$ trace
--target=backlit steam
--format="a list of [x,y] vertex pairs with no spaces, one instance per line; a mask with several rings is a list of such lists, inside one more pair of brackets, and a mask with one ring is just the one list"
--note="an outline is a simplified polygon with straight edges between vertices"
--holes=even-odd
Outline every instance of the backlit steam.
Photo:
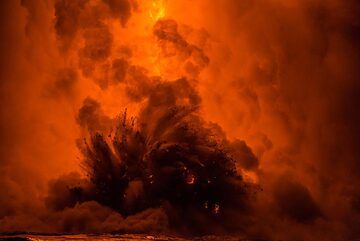
[[168,233],[177,235],[238,234],[247,238],[278,240],[352,240],[360,237],[360,179],[359,82],[360,4],[355,0],[143,0],[5,0],[0,3],[1,62],[0,67],[0,232],[87,233],[123,232],[148,233]]

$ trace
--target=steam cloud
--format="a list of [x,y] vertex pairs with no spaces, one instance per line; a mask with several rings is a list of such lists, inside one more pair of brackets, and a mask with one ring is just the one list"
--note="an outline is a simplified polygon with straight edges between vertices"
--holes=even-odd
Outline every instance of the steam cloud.
[[[86,0],[64,0],[48,1],[23,0],[1,2],[1,75],[0,216],[0,232],[26,231],[33,232],[173,232],[180,234],[238,233],[250,237],[269,239],[339,240],[359,238],[360,213],[359,116],[359,28],[360,4],[354,0],[300,1],[272,0],[268,1],[236,0],[193,1],[190,6],[182,1]],[[157,9],[162,3],[167,12],[165,18],[155,18]]]

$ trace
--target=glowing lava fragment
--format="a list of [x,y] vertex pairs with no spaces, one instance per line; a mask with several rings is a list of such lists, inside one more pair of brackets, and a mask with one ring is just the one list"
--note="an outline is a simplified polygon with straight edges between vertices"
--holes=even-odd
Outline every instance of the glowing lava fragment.
[[215,214],[219,214],[220,210],[220,205],[219,204],[215,204],[213,209],[213,213]]
[[195,183],[195,178],[196,180],[195,175],[191,174],[188,174],[186,178],[186,182],[187,184],[192,185]]

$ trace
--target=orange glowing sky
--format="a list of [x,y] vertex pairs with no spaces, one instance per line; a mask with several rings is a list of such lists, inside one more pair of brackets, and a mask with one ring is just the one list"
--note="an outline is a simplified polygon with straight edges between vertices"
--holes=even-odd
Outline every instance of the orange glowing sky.
[[[44,197],[48,194],[48,181],[70,172],[83,172],[80,165],[81,155],[76,140],[89,137],[89,129],[79,124],[78,112],[88,96],[102,105],[99,116],[118,117],[126,108],[128,116],[137,116],[148,101],[140,98],[159,79],[163,82],[186,78],[201,98],[200,114],[203,119],[218,126],[218,134],[231,141],[242,140],[249,146],[259,161],[255,166],[247,167],[241,162],[236,169],[248,181],[260,185],[262,190],[254,201],[253,226],[245,231],[249,235],[274,239],[290,239],[319,240],[359,238],[360,212],[359,180],[360,162],[359,98],[360,94],[359,77],[360,4],[355,0],[344,1],[338,0],[150,0],[81,0],[72,2],[68,0],[7,0],[1,2],[1,70],[0,101],[1,105],[0,190],[0,232],[23,230],[51,232],[53,228],[42,223],[42,217],[32,223],[29,218],[37,212],[45,215]],[[173,41],[158,39],[155,28],[160,21],[170,19],[176,24],[178,38]],[[321,215],[306,214],[310,202],[321,209]],[[111,131],[106,125],[104,132]],[[305,210],[299,214],[295,210]]]

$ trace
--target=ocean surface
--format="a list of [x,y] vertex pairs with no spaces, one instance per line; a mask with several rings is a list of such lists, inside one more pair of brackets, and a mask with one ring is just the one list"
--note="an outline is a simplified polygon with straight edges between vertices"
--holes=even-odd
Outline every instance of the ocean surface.
[[152,241],[150,240],[159,241],[251,241],[251,240],[238,237],[214,236],[208,236],[200,237],[189,239],[177,237],[161,235],[147,235],[133,234],[111,235],[86,235],[80,234],[82,235],[16,235],[0,236],[0,241],[59,241],[88,241],[92,240],[97,241],[128,241],[126,240],[135,241]]

